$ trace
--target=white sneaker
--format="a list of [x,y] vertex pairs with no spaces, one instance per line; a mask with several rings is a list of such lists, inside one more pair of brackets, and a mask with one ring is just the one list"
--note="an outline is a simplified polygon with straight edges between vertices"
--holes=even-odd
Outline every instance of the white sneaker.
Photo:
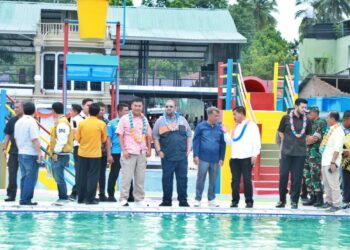
[[148,207],[149,205],[143,201],[138,201],[134,202],[134,207]]
[[128,206],[128,204],[127,200],[120,200],[120,206]]
[[200,207],[201,205],[201,201],[195,200],[194,205],[194,207]]
[[210,200],[212,201],[208,201],[208,206],[211,207],[219,207],[219,206],[216,202],[215,200]]

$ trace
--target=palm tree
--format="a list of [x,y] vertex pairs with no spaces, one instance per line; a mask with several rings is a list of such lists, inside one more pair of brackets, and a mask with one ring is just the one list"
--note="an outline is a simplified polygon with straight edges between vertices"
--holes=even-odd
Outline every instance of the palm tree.
[[349,17],[350,13],[350,0],[316,0],[314,4],[315,9],[324,14],[324,21],[326,22],[335,23],[344,20],[344,17]]
[[[344,20],[344,17],[350,17],[350,0],[296,0],[296,6],[299,6],[303,4],[306,4],[314,9],[314,14],[313,19],[318,23],[335,23]],[[303,19],[302,23],[305,22],[304,18],[308,18],[307,13],[309,9],[301,9],[296,12],[295,17],[302,17]]]
[[272,15],[272,13],[277,12],[277,5],[276,0],[249,0],[248,2],[250,3],[253,9],[253,14],[255,18],[256,22],[256,26],[258,30],[260,30],[270,25],[271,25],[275,26],[277,22],[275,18]]

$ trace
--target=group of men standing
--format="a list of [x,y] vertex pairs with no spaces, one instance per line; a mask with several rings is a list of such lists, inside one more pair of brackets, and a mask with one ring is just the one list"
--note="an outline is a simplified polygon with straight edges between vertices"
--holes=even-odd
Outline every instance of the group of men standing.
[[[297,209],[301,191],[303,177],[310,196],[310,198],[304,201],[303,206],[312,206],[325,208],[330,212],[337,212],[341,207],[341,187],[342,185],[344,209],[349,207],[350,197],[350,189],[348,188],[350,184],[349,173],[349,150],[344,143],[349,134],[350,124],[350,111],[345,111],[343,117],[342,123],[340,125],[340,114],[336,111],[331,111],[328,115],[326,121],[319,117],[319,111],[318,107],[311,107],[308,111],[306,99],[299,98],[295,102],[295,108],[282,118],[278,130],[279,136],[282,138],[280,168],[280,180],[279,187],[280,199],[276,207],[281,208],[285,207],[289,174],[291,175],[291,188],[290,192],[291,200],[291,208]],[[341,180],[340,176],[345,176]]]
[[[73,104],[69,122],[64,113],[64,105],[59,102],[52,104],[52,112],[55,122],[51,130],[50,147],[52,173],[57,184],[59,200],[55,204],[61,204],[70,200],[76,200],[80,203],[97,204],[101,201],[116,202],[115,193],[116,182],[121,171],[120,192],[120,204],[126,207],[130,201],[139,206],[146,206],[144,186],[147,157],[151,156],[151,144],[153,140],[156,153],[161,157],[163,197],[160,206],[172,206],[173,182],[175,175],[179,206],[188,207],[187,187],[188,179],[188,157],[193,148],[193,159],[198,168],[196,186],[195,207],[200,207],[207,173],[209,175],[208,206],[218,206],[215,200],[216,181],[219,169],[223,164],[227,144],[231,145],[230,167],[232,175],[232,200],[231,207],[238,207],[240,196],[240,180],[243,175],[246,208],[253,208],[252,169],[260,152],[261,145],[259,129],[255,123],[246,118],[246,109],[240,106],[233,109],[235,126],[229,133],[219,122],[220,110],[214,107],[207,108],[208,120],[200,123],[196,128],[192,140],[192,132],[187,120],[176,112],[176,101],[166,100],[164,114],[157,120],[152,131],[143,111],[143,99],[134,99],[131,103],[131,111],[126,103],[117,106],[118,117],[110,121],[104,118],[106,106],[102,103],[94,103],[92,99],[83,99],[82,106]],[[285,208],[288,189],[289,174],[291,177],[291,208],[297,209],[303,180],[311,197],[302,204],[308,206],[322,207],[334,212],[340,209],[342,185],[343,208],[350,208],[350,111],[345,111],[340,125],[340,114],[336,111],[329,112],[326,121],[319,117],[319,109],[315,107],[307,108],[307,100],[299,98],[295,102],[295,108],[291,110],[282,118],[278,128],[278,134],[281,139],[281,147],[279,197],[277,208]],[[37,205],[32,200],[42,158],[40,144],[39,127],[34,117],[36,109],[33,103],[15,102],[16,116],[10,119],[6,125],[5,132],[6,136],[3,151],[6,157],[7,147],[11,142],[8,161],[9,171],[9,181],[6,201],[16,200],[18,166],[21,172],[21,205]],[[69,197],[63,170],[69,165],[72,151],[74,159],[76,174],[75,184]],[[106,197],[106,171],[107,161],[110,165]],[[99,199],[95,198],[99,186]]]
[[[135,202],[135,206],[147,206],[144,202],[145,194],[144,190],[145,172],[147,164],[147,159],[151,154],[151,141],[153,140],[156,153],[161,157],[163,197],[160,206],[172,206],[173,180],[175,175],[178,196],[179,206],[188,207],[187,185],[188,181],[188,157],[192,149],[193,142],[194,163],[198,165],[198,172],[196,186],[195,206],[201,206],[202,195],[207,174],[209,174],[208,206],[218,206],[215,200],[216,183],[219,167],[223,165],[226,144],[231,144],[233,149],[230,164],[232,175],[232,202],[231,207],[237,207],[239,200],[239,187],[240,177],[243,173],[246,199],[246,204],[248,208],[253,206],[251,172],[260,151],[260,135],[257,125],[245,118],[246,112],[243,107],[237,107],[234,111],[235,127],[230,134],[219,124],[220,110],[214,107],[207,108],[208,120],[200,123],[197,127],[192,141],[192,132],[187,120],[176,112],[176,102],[168,99],[165,104],[165,112],[156,122],[152,131],[143,112],[143,99],[134,99],[131,103],[131,111],[127,104],[119,104],[117,108],[118,116],[115,120],[107,121],[104,117],[105,107],[104,103],[94,103],[92,99],[83,99],[82,106],[73,104],[70,121],[64,116],[64,108],[62,103],[57,102],[52,105],[52,112],[55,122],[51,132],[50,148],[52,173],[58,188],[58,201],[54,204],[61,205],[69,200],[77,200],[78,203],[97,204],[101,201],[116,202],[115,193],[115,184],[121,171],[120,192],[120,204],[126,207],[129,202]],[[20,205],[37,205],[32,201],[35,185],[37,181],[39,165],[42,161],[38,124],[34,118],[35,110],[34,104],[30,102],[23,104],[19,102],[15,106],[17,116],[8,122],[5,131],[6,135],[5,148],[11,140],[9,164],[10,181],[8,188],[8,198],[4,201],[14,201],[16,196],[17,158],[21,169],[21,194]],[[63,170],[69,165],[71,152],[73,152],[76,173],[74,186],[69,197]],[[107,190],[108,198],[105,194],[105,176],[107,161],[110,165],[110,170]],[[95,198],[99,186],[99,199]],[[18,145],[18,155],[15,149]]]

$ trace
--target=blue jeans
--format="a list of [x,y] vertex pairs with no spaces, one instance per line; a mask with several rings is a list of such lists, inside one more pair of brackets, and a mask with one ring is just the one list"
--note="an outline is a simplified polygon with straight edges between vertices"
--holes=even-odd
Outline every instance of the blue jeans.
[[36,185],[38,177],[38,171],[39,165],[37,162],[37,156],[31,155],[29,155],[19,154],[19,162],[21,174],[21,189],[20,202],[23,203],[29,203],[33,197],[35,185]]
[[163,198],[163,202],[172,203],[173,182],[173,178],[175,173],[177,186],[178,200],[180,202],[187,202],[187,184],[188,180],[187,176],[188,170],[188,162],[186,157],[185,159],[178,161],[171,161],[164,159],[161,160],[162,166],[162,176]]
[[64,176],[64,171],[65,167],[68,167],[69,163],[69,159],[70,159],[69,155],[58,155],[57,161],[52,161],[52,166],[53,176],[57,184],[58,190],[59,199],[63,200],[67,200],[68,198],[67,191],[67,187]]
[[196,185],[196,195],[195,199],[198,201],[201,201],[204,187],[206,179],[207,173],[209,173],[209,180],[208,197],[208,201],[214,200],[215,198],[215,190],[216,182],[218,174],[219,164],[217,163],[211,163],[200,160],[198,168],[197,178]]

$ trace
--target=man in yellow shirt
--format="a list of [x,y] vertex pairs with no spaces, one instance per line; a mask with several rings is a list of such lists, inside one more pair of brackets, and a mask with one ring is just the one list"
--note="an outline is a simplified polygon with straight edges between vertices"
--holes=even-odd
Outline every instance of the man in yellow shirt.
[[98,204],[98,202],[95,198],[98,180],[99,180],[99,173],[101,165],[101,159],[102,153],[101,148],[102,144],[106,142],[107,137],[106,128],[106,124],[102,121],[96,118],[100,111],[100,106],[96,103],[92,103],[89,109],[89,117],[79,123],[76,135],[76,139],[80,144],[78,152],[79,160],[79,166],[81,169],[79,174],[80,176],[80,188],[78,196],[78,203],[94,204]]

